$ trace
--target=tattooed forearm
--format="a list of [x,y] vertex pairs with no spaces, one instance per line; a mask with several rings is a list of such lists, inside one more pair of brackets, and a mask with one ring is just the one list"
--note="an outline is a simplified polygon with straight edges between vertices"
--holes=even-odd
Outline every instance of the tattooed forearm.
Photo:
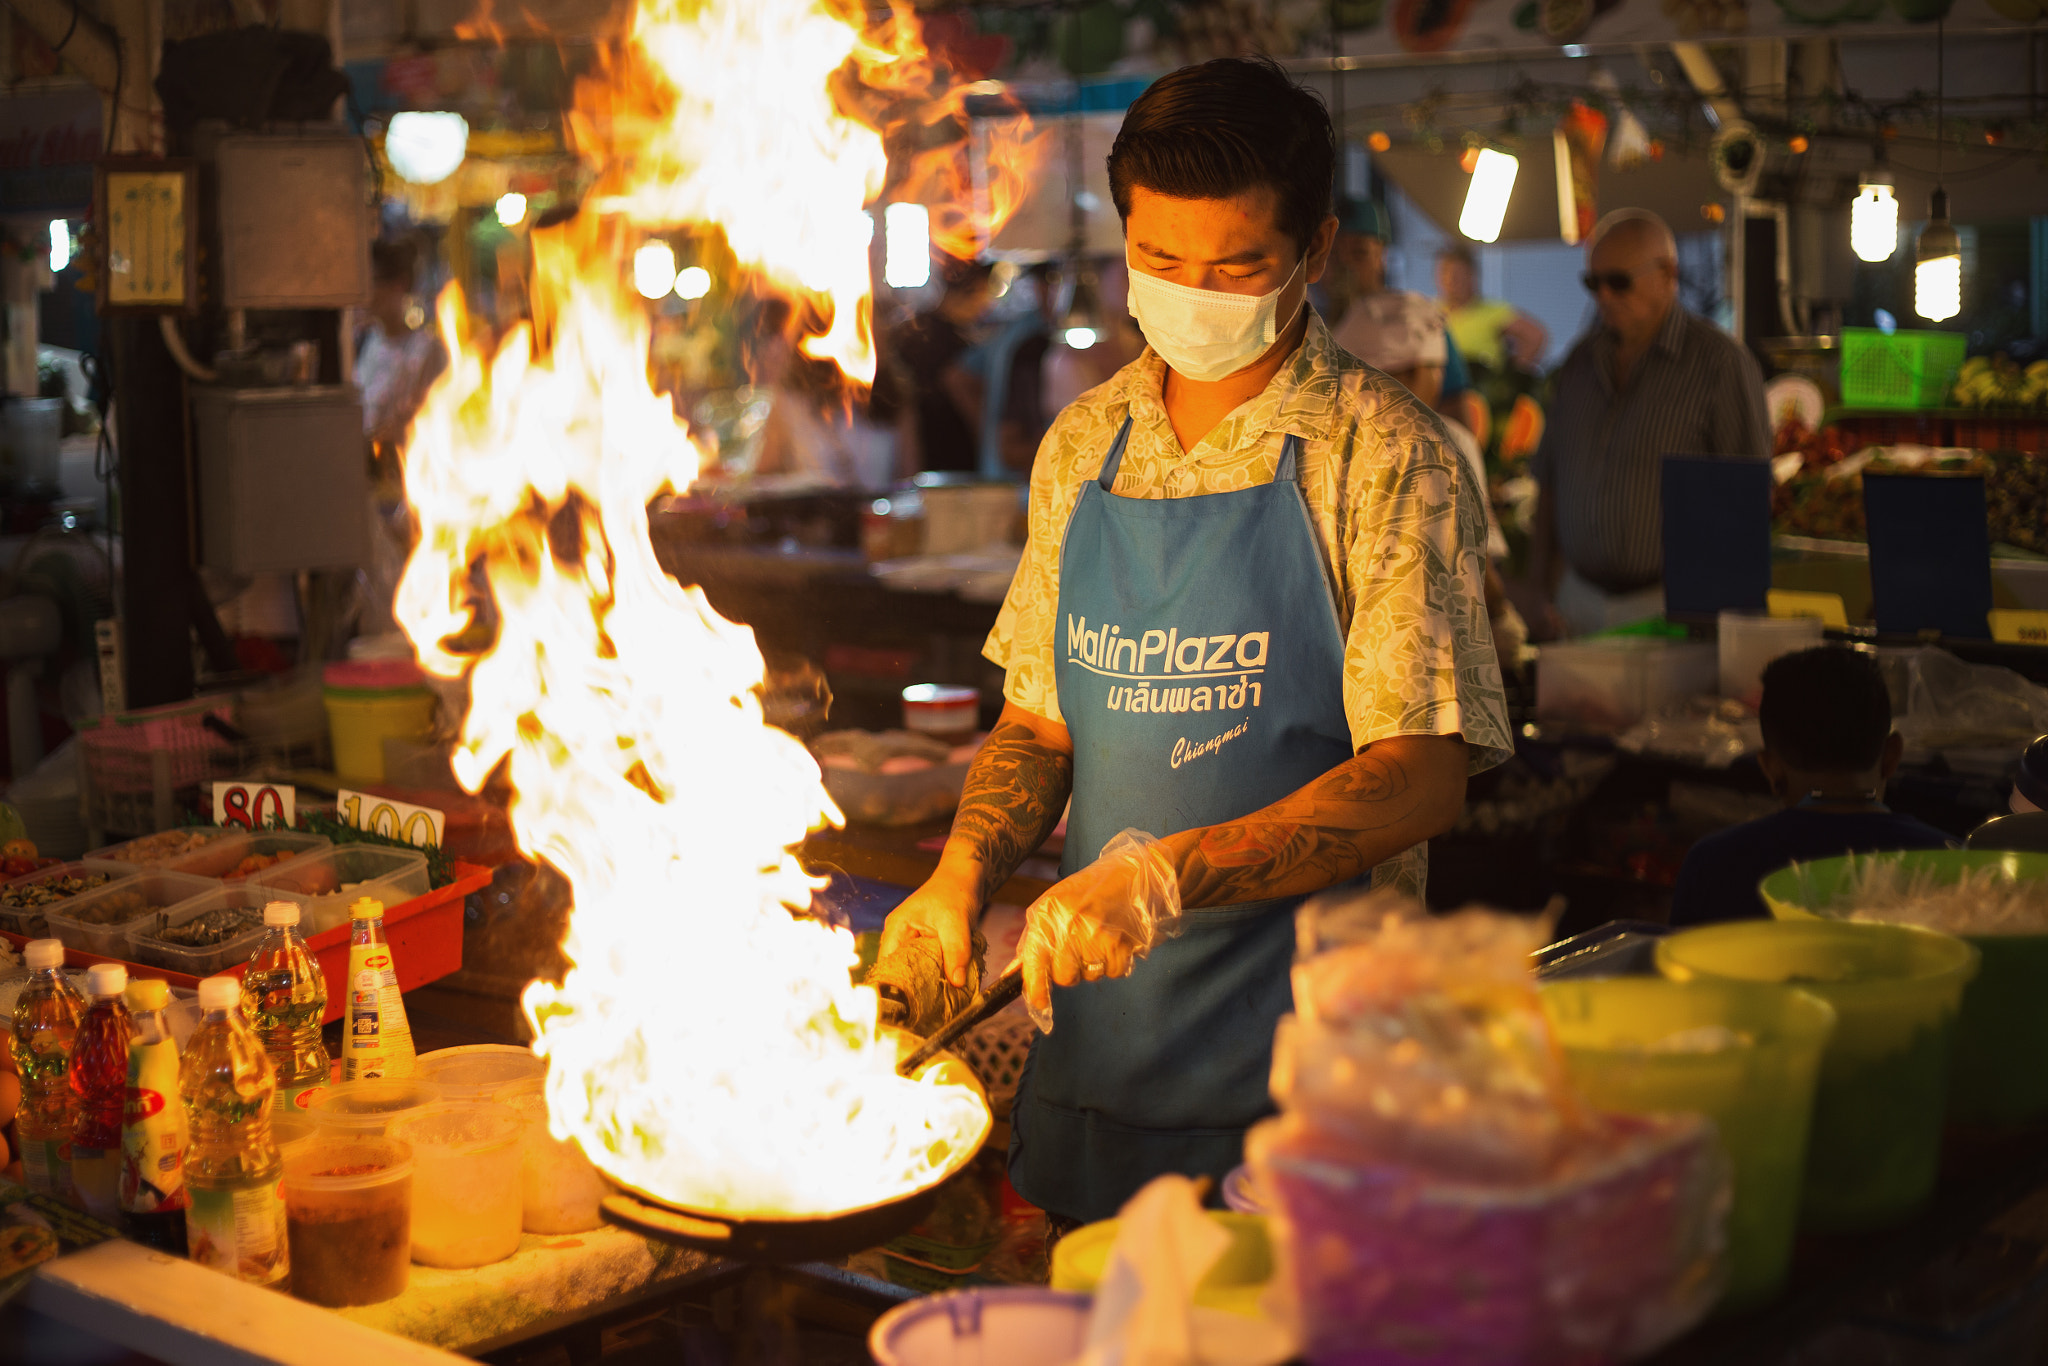
[[981,894],[985,901],[1052,832],[1066,803],[1072,780],[1071,756],[1022,723],[1007,716],[996,725],[968,773],[949,842],[974,858],[981,868]]
[[1182,904],[1192,907],[1215,906],[1316,891],[1361,874],[1380,861],[1438,833],[1454,819],[1463,795],[1465,763],[1463,742],[1454,737],[1400,737],[1374,745],[1285,798],[1239,820],[1182,832],[1167,841],[1179,858]]

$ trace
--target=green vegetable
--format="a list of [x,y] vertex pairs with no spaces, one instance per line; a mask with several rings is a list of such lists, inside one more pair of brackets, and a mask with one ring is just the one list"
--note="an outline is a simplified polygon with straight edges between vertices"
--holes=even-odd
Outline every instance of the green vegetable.
[[439,846],[416,846],[403,840],[359,829],[343,823],[333,816],[305,811],[299,811],[296,828],[304,832],[326,837],[336,846],[351,844],[367,844],[420,852],[426,856],[431,888],[439,889],[456,881],[451,863]]

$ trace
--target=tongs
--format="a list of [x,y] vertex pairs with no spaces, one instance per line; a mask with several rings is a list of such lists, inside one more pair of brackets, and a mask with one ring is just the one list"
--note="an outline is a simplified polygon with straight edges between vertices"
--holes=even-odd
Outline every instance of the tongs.
[[1023,988],[1021,958],[1012,962],[993,983],[987,986],[960,1011],[926,1039],[923,1043],[900,1062],[897,1069],[900,1075],[912,1077],[935,1056],[948,1048],[965,1034],[1017,999]]

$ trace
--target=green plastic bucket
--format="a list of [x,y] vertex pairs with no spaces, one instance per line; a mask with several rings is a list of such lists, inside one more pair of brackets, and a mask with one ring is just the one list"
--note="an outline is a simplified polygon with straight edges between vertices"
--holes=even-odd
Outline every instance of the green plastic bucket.
[[[1713,1120],[1730,1161],[1733,1181],[1728,1224],[1729,1279],[1723,1309],[1749,1308],[1769,1299],[1781,1289],[1787,1272],[1799,1205],[1818,1070],[1837,1018],[1833,1006],[1805,990],[1742,982],[1678,982],[1648,977],[1553,981],[1542,988],[1543,1005],[1564,1050],[1572,1080],[1589,1103],[1602,1111],[1638,1114],[1694,1112]],[[1722,1048],[1686,1048],[1677,1036],[1719,1026],[1737,1036]]]
[[1839,1022],[1822,1058],[1801,1205],[1800,1227],[1820,1231],[1852,1231],[1884,1226],[1912,1214],[1931,1195],[1937,1170],[1954,1024],[1964,987],[1977,970],[1979,953],[1960,939],[1917,928],[1819,921],[1749,921],[1706,926],[1668,936],[1655,953],[1660,971],[1676,980],[1721,979],[1796,985],[1830,1002]]
[[[2021,1124],[2048,1118],[2048,934],[1959,934],[1981,952],[1981,970],[1964,993],[1951,1066],[1948,1111],[1951,1122],[1987,1125]],[[1794,865],[1765,877],[1758,890],[1775,916],[1788,920],[1847,917],[1858,909],[1843,893],[1851,859],[1833,858]],[[2014,881],[2048,881],[2048,854],[1983,850],[1924,850],[1857,858],[1896,860],[1909,872],[1927,869],[1951,882],[1970,872],[1993,869]]]

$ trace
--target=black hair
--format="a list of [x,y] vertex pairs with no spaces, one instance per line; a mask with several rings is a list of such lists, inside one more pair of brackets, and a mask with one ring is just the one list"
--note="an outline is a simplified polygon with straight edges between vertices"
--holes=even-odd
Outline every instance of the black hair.
[[1824,646],[1782,656],[1765,667],[1759,717],[1765,744],[1793,767],[1813,773],[1841,774],[1862,773],[1877,766],[1892,728],[1892,702],[1876,654],[1866,649],[1844,646]]
[[1294,82],[1272,59],[1262,56],[1218,59],[1174,71],[1153,83],[1130,105],[1107,160],[1112,195],[1120,217],[1128,221],[1134,186],[1179,199],[1227,199],[1259,186],[1271,187],[1277,198],[1278,227],[1305,253],[1318,227],[1331,212],[1336,137],[1321,97]]
[[1477,265],[1475,256],[1471,249],[1463,243],[1451,242],[1439,250],[1436,258],[1439,262],[1454,261],[1461,263],[1476,273]]
[[411,238],[373,240],[371,247],[373,280],[378,283],[393,283],[411,286],[415,280],[420,253],[419,244]]

